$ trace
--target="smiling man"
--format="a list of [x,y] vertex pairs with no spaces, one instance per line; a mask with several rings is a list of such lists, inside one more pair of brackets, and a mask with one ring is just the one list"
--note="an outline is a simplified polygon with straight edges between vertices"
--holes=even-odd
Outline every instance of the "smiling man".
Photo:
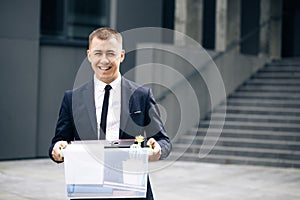
[[122,38],[120,34],[116,33],[112,35],[108,32],[104,34],[100,30],[99,32],[95,31],[90,35],[89,40],[89,48],[87,51],[88,58],[91,63],[93,69],[97,79],[107,84],[109,84],[118,78],[119,74],[119,69],[120,63],[124,60],[125,56],[125,52],[122,48]]
[[[75,140],[96,140],[103,139],[112,141],[122,139],[134,139],[137,135],[142,135],[146,136],[146,144],[152,147],[154,153],[149,156],[149,161],[155,161],[166,158],[169,154],[171,150],[171,144],[163,126],[154,98],[150,89],[145,87],[140,86],[133,82],[128,80],[121,76],[119,68],[125,57],[125,52],[122,48],[122,37],[120,33],[110,28],[101,28],[92,32],[89,37],[89,48],[87,51],[87,56],[94,72],[94,76],[92,80],[77,89],[66,91],[62,102],[60,110],[54,138],[49,149],[49,155],[52,160],[59,163],[64,161],[59,149],[63,148],[67,148],[68,143]],[[147,194],[146,199],[153,199],[150,183],[148,181]]]

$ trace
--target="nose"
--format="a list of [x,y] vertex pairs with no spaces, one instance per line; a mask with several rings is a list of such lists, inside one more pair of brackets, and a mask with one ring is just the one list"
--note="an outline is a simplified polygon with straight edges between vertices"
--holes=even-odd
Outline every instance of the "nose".
[[109,61],[106,56],[107,55],[103,55],[100,61],[101,64],[108,64],[109,62]]

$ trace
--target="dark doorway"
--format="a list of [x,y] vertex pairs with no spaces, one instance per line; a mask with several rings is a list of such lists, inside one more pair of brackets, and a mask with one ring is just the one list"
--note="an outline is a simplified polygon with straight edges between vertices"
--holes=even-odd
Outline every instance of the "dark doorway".
[[203,5],[204,6],[203,11],[203,33],[202,44],[204,48],[209,49],[214,49],[215,47],[215,23],[216,5],[216,0],[204,0]]
[[241,53],[251,55],[257,55],[259,50],[259,32],[257,31],[259,27],[260,9],[260,1],[258,0],[246,1],[248,0],[244,0],[242,1],[241,2],[241,37],[242,41],[241,46]]
[[300,57],[300,1],[296,0],[287,0],[283,1],[283,10],[282,29],[282,57]]

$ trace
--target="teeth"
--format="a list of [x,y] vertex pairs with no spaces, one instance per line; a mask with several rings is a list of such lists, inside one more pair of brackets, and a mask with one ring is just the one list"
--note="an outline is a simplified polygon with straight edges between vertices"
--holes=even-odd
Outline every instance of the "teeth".
[[102,70],[106,70],[110,69],[110,67],[98,67]]

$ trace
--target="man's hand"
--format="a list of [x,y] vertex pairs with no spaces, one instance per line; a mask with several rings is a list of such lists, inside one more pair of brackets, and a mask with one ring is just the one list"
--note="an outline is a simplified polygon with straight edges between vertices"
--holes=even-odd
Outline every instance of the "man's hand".
[[63,161],[63,158],[61,154],[61,149],[65,149],[67,146],[69,144],[65,141],[60,141],[56,142],[53,148],[52,153],[52,157],[53,157],[55,161],[59,162]]
[[152,161],[156,161],[160,159],[161,153],[161,147],[157,141],[153,138],[150,138],[147,143],[147,145],[151,147],[153,149],[152,154],[151,156],[150,154],[148,158],[150,162]]

